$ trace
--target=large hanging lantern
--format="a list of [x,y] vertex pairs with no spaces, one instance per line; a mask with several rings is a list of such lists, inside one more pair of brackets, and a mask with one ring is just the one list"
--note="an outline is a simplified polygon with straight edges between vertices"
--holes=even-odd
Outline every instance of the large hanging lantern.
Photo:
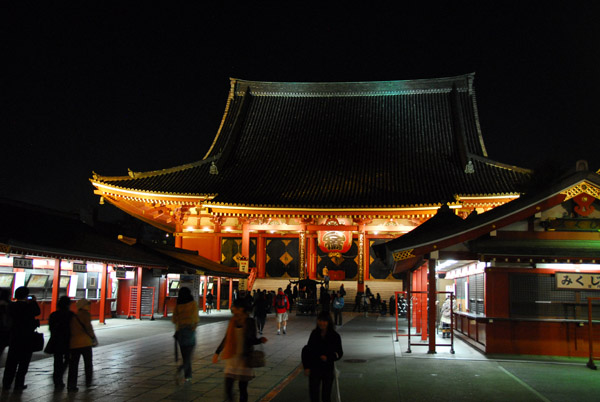
[[318,245],[321,250],[325,253],[340,253],[342,254],[346,252],[351,248],[352,242],[352,231],[338,231],[332,230],[330,231],[318,231]]

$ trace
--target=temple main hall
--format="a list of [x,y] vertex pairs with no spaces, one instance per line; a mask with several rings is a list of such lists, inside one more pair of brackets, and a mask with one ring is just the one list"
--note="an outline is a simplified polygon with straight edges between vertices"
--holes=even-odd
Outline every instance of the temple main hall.
[[352,281],[360,292],[369,281],[397,281],[403,278],[404,268],[391,266],[375,256],[372,247],[403,235],[431,218],[441,206],[447,206],[458,216],[465,217],[475,211],[482,213],[519,197],[532,171],[489,159],[480,124],[474,85],[475,74],[454,77],[382,82],[263,82],[231,79],[222,120],[211,146],[197,161],[154,171],[139,172],[130,170],[122,176],[106,176],[94,172],[91,181],[102,202],[107,202],[143,221],[174,235],[176,247],[198,251],[200,255],[234,268],[246,258],[255,277],[277,279],[322,278],[322,270],[327,266],[332,280]]

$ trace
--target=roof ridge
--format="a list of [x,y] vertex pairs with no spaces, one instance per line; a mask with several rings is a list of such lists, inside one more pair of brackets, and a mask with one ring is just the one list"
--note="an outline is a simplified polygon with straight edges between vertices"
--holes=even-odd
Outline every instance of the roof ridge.
[[515,171],[521,173],[530,174],[534,173],[532,169],[524,168],[518,166],[512,165],[507,164],[493,160],[487,157],[474,154],[468,152],[468,158],[473,159],[486,164],[496,167],[509,170]]
[[255,81],[231,78],[231,83],[238,95],[249,91],[254,96],[284,95],[289,96],[360,96],[393,95],[401,93],[417,93],[450,91],[454,85],[461,91],[471,92],[475,72],[461,75],[449,77],[403,80],[377,81],[360,81],[352,82],[348,81],[332,82],[285,82]]
[[158,170],[142,172],[135,172],[128,168],[128,176],[108,176],[100,175],[93,171],[92,172],[93,179],[97,181],[118,181],[134,179],[138,179],[163,175],[177,172],[197,167],[216,160],[220,157],[221,154],[205,159],[169,168]]

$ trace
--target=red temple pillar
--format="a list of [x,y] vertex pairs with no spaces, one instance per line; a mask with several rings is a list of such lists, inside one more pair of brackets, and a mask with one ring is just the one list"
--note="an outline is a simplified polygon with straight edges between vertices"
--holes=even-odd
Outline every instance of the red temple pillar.
[[229,278],[229,309],[233,308],[232,307],[232,299],[233,283],[233,279],[231,278]]
[[306,240],[307,242],[307,250],[308,248],[307,257],[307,278],[315,280],[317,275],[316,272],[317,271],[316,266],[316,257],[315,238],[312,236],[307,236]]
[[[436,346],[435,348],[436,341],[435,330],[437,311],[436,301],[437,301],[435,272],[436,262],[436,258],[429,258],[428,271],[428,308],[427,312],[428,320],[429,348],[428,353],[432,354],[436,353]],[[437,256],[437,251],[431,254]]]
[[218,277],[217,280],[217,311],[220,311],[221,309],[221,277]]
[[264,234],[259,232],[257,240],[257,246],[256,250],[257,256],[257,278],[266,278],[266,245]]
[[206,299],[208,287],[208,278],[209,278],[206,274],[204,277],[203,293],[202,310],[204,312],[206,312]]
[[[420,299],[421,307],[421,339],[426,340],[428,335],[427,332],[427,293],[421,293],[421,301]],[[420,277],[421,291],[426,292],[427,290],[427,260],[420,268]]]
[[166,274],[165,276],[161,290],[161,292],[163,299],[163,317],[167,317],[168,315],[168,292],[169,282],[168,277]]
[[249,221],[246,219],[239,219],[242,220],[242,249],[241,255],[249,260],[250,258],[250,246],[249,225]]
[[53,282],[52,293],[51,308],[51,312],[56,311],[58,298],[59,298],[60,281],[61,259],[54,259]]
[[105,308],[106,304],[107,284],[107,272],[108,268],[107,264],[102,264],[102,269],[100,281],[100,299],[99,310],[100,308],[99,315],[99,322],[105,324]]
[[141,309],[142,287],[142,278],[143,268],[138,266],[137,271],[137,280],[138,296],[136,302],[136,313],[135,318],[142,320],[141,319]]

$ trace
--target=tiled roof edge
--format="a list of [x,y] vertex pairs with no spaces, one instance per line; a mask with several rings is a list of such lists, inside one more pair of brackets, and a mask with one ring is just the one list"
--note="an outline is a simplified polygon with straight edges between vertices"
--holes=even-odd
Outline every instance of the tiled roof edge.
[[92,172],[93,180],[101,182],[110,182],[145,178],[158,176],[178,172],[207,164],[216,160],[220,157],[220,154],[209,158],[194,162],[169,168],[159,170],[143,172],[134,172],[129,169],[129,176],[107,176],[99,175],[95,172]]
[[533,170],[512,165],[507,164],[500,162],[495,161],[488,158],[473,154],[468,154],[469,158],[486,164],[492,166],[500,168],[514,171],[518,173],[525,174],[533,174]]
[[320,97],[337,96],[379,96],[403,94],[430,93],[449,92],[454,84],[460,92],[471,92],[474,73],[451,77],[394,81],[333,82],[274,82],[252,81],[237,79],[231,82],[235,85],[235,95],[241,95],[248,91],[254,96]]

